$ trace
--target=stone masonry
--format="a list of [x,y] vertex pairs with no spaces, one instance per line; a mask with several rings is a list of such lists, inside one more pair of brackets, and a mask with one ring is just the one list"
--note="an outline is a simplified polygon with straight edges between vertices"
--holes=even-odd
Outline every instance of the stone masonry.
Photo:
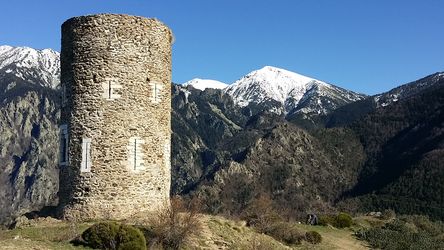
[[60,156],[59,212],[63,218],[79,220],[93,219],[124,219],[143,212],[151,212],[168,203],[170,190],[171,94],[171,54],[172,34],[168,27],[155,19],[124,15],[108,14],[73,17],[62,24],[61,68],[62,100]]

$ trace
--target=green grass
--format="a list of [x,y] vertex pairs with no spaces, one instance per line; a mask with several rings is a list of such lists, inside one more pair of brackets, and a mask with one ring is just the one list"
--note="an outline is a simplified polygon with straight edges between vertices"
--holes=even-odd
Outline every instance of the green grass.
[[358,240],[353,234],[354,232],[350,229],[338,229],[333,227],[327,226],[313,226],[302,224],[297,224],[297,227],[302,231],[315,231],[321,234],[322,238],[321,244],[317,245],[313,245],[308,243],[304,241],[300,247],[297,247],[297,249],[369,249],[364,242]]
[[[317,226],[313,226],[302,224],[294,224],[301,232],[316,231],[321,234],[323,238],[320,244],[314,245],[304,241],[299,245],[295,245],[287,246],[269,236],[255,232],[252,228],[246,226],[241,222],[237,222],[219,217],[210,216],[206,223],[213,239],[219,239],[218,244],[212,245],[219,247],[226,247],[230,249],[351,249],[368,249],[365,243],[355,238],[351,229],[338,229],[331,227]],[[206,246],[211,248],[211,244],[207,244]]]
[[53,223],[41,222],[43,223],[38,223],[28,226],[11,230],[0,230],[0,245],[2,249],[80,249],[90,249],[80,246],[75,246],[70,243],[69,242],[78,236],[87,228],[92,224],[87,223],[77,224],[65,222],[51,222]]
[[[203,225],[201,235],[192,240],[184,249],[215,249],[219,248],[232,249],[324,249],[366,249],[364,242],[358,240],[354,237],[352,229],[337,229],[332,227],[316,226],[311,226],[303,224],[294,224],[301,232],[312,231],[316,231],[322,235],[322,243],[313,245],[304,241],[299,245],[294,245],[288,246],[278,241],[267,235],[258,233],[252,228],[245,225],[245,222],[231,220],[218,216],[202,215],[200,219]],[[81,235],[81,233],[94,223],[85,223],[75,224],[67,222],[54,220],[46,221],[35,221],[29,226],[18,228],[11,230],[0,230],[0,249],[58,249],[62,250],[69,249],[75,250],[82,249],[90,249],[80,246],[75,246],[70,243],[71,240]]]
[[225,219],[221,217],[215,217],[212,216],[207,220],[206,224],[208,231],[204,234],[208,239],[206,240],[207,244],[210,248],[219,247],[225,247],[231,249],[285,249],[285,246],[281,243],[266,235],[256,233],[252,228],[246,227],[243,223]]

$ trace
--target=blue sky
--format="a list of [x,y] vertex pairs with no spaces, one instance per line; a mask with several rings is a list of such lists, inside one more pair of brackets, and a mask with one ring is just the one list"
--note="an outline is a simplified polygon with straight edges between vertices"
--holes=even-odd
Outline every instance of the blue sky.
[[0,44],[60,50],[60,25],[67,19],[74,16],[99,13],[120,13],[159,18],[172,29],[176,39],[173,49],[173,82],[181,83],[196,77],[213,79],[231,83],[253,70],[269,65],[279,67],[332,83],[345,88],[368,94],[375,94],[444,69],[444,1],[438,0],[417,1],[409,0],[380,0],[366,1],[344,0],[181,0],[32,0],[16,0],[3,2],[0,18]]

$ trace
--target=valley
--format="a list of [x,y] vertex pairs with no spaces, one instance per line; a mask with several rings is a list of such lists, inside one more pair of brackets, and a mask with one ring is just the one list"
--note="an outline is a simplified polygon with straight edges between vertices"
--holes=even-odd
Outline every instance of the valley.
[[[374,211],[394,210],[399,215],[422,214],[433,220],[444,220],[444,106],[444,73],[436,73],[381,94],[370,96],[343,89],[332,84],[282,69],[268,66],[247,74],[229,86],[218,81],[194,79],[186,84],[172,84],[172,195],[180,195],[184,200],[199,199],[202,204],[202,213],[209,214],[206,221],[208,227],[230,225],[248,234],[251,229],[219,217],[240,218],[260,200],[266,198],[271,209],[287,221],[304,221],[307,213],[326,214],[345,212],[358,216]],[[23,214],[57,204],[58,176],[58,124],[60,117],[59,59],[58,53],[51,50],[38,51],[30,48],[0,46],[0,205],[1,223],[8,225]],[[340,238],[349,242],[343,245],[360,247],[349,231],[337,231],[324,229],[318,230],[325,239],[326,249]]]

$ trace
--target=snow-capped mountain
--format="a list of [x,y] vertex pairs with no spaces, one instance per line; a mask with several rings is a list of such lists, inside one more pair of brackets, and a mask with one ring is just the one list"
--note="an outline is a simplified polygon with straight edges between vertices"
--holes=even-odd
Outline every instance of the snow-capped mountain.
[[229,85],[227,84],[219,81],[208,79],[202,79],[196,78],[181,84],[186,87],[189,86],[191,86],[195,88],[195,89],[204,90],[207,88],[219,89],[223,89],[227,87]]
[[442,81],[444,78],[444,72],[440,72],[433,74],[418,80],[402,85],[391,90],[387,92],[374,96],[374,100],[379,108],[380,106],[384,107],[389,105],[400,100],[410,97],[422,91],[435,87],[442,85]]
[[365,95],[346,90],[319,80],[298,74],[287,70],[269,66],[267,66],[261,69],[253,71],[223,90],[228,94],[232,96],[234,100],[238,105],[243,107],[247,106],[255,108],[265,109],[278,114],[287,114],[285,115],[300,114],[321,115],[326,114],[340,106],[365,98]]
[[51,49],[36,50],[28,47],[14,47],[5,45],[0,47],[0,77],[10,74],[14,74],[14,76],[33,84],[37,84],[52,88],[57,88],[60,83],[60,54],[57,52]]

